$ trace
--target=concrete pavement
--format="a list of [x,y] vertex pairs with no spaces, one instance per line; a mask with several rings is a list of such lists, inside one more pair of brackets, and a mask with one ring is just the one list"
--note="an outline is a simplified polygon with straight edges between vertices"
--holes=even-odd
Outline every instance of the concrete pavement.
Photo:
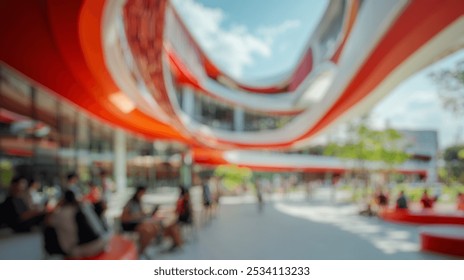
[[[191,191],[197,220],[196,234],[191,237],[181,250],[173,253],[160,253],[161,248],[152,246],[148,250],[148,255],[154,259],[170,259],[175,260],[188,259],[320,259],[324,260],[341,259],[453,259],[447,256],[419,252],[419,235],[417,226],[393,224],[385,222],[375,217],[364,217],[357,215],[358,206],[341,202],[333,202],[333,197],[328,189],[317,189],[309,199],[303,192],[290,193],[286,196],[279,194],[265,196],[264,210],[259,212],[254,195],[247,195],[236,197],[223,197],[216,217],[204,224],[199,221],[202,214],[201,199],[201,192],[198,188]],[[43,255],[41,234],[37,233],[18,235],[13,238],[0,235],[0,259],[42,259]],[[176,189],[161,189],[154,193],[148,194],[145,200],[148,204],[161,204],[164,209],[171,209],[177,197]],[[122,206],[131,194],[127,193],[114,198],[108,212],[109,216],[115,217],[119,215]],[[337,201],[344,201],[343,194],[337,194]]]
[[303,193],[293,193],[285,197],[278,195],[268,197],[263,211],[259,212],[253,196],[237,197],[225,197],[218,214],[210,223],[200,227],[198,233],[198,238],[186,244],[181,251],[170,254],[160,254],[152,247],[150,254],[157,259],[321,259],[325,260],[340,259],[450,259],[450,257],[440,255],[423,253],[419,251],[419,235],[417,226],[391,224],[374,217],[364,217],[357,215],[358,209],[356,205],[331,203],[330,194],[326,189],[320,189],[314,194],[312,199],[308,200]]

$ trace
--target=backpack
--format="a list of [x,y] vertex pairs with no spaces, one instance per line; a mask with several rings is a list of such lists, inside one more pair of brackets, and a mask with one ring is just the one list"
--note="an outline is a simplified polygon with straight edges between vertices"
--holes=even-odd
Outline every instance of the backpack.
[[65,253],[62,249],[59,243],[57,234],[55,228],[50,226],[46,226],[43,231],[43,236],[45,251],[50,255],[57,255],[55,254],[61,255],[65,255]]
[[3,211],[4,207],[4,202],[3,202],[1,203],[0,204],[0,228],[4,225],[2,224],[6,224],[6,220],[5,218],[6,214],[4,210]]
[[91,242],[98,239],[100,237],[96,230],[92,227],[83,211],[79,208],[77,212],[75,217],[77,225],[78,231],[78,240],[79,240],[78,244],[80,245]]

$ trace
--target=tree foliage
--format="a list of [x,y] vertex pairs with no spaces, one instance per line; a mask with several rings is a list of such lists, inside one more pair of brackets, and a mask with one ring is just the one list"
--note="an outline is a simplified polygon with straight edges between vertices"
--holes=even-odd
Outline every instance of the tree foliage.
[[457,181],[464,185],[464,145],[456,145],[447,148],[444,152],[443,159],[445,160],[446,180],[449,181]]
[[458,61],[452,69],[444,69],[430,74],[431,77],[437,85],[439,90],[439,95],[442,101],[444,108],[449,110],[459,116],[464,114],[464,60],[460,60],[462,61]]
[[2,187],[7,188],[9,185],[13,177],[14,173],[14,168],[11,162],[9,161],[0,160],[0,187]]
[[235,165],[222,165],[215,168],[214,175],[222,178],[224,186],[228,189],[231,190],[249,181],[253,177],[253,173],[250,168],[243,167],[239,167]]
[[395,166],[405,162],[409,156],[404,150],[404,144],[402,140],[402,135],[397,131],[393,129],[378,130],[370,129],[367,123],[369,118],[365,117],[360,120],[361,121],[349,124],[349,135],[347,140],[340,143],[335,142],[329,143],[325,150],[325,155],[336,156],[343,159],[348,159],[357,160],[362,170],[367,161],[378,161],[382,162],[391,170]]

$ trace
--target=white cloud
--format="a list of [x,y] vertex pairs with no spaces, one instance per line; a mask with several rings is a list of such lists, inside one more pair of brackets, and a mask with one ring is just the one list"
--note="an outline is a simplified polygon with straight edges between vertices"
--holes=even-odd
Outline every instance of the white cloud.
[[269,27],[262,27],[257,30],[257,33],[263,37],[264,39],[272,44],[275,38],[284,33],[293,29],[297,28],[301,26],[301,22],[297,20],[289,20],[285,21],[281,24],[277,26]]
[[[411,91],[400,87],[376,105],[370,114],[370,125],[376,129],[383,129],[388,125],[393,128],[398,129],[425,130],[436,130],[438,133],[438,140],[440,148],[445,148],[456,143],[458,140],[461,144],[464,140],[464,117],[459,118],[443,109],[440,99],[435,91],[431,90],[419,90]],[[312,145],[325,144],[329,138],[341,140],[346,139],[346,123],[342,123],[330,129],[330,130],[314,139],[311,143]],[[459,129],[463,131],[459,135]]]
[[[456,136],[458,132],[460,124],[464,123],[464,120],[457,118],[449,112],[443,110],[441,102],[437,94],[433,91],[418,91],[406,92],[401,90],[392,93],[374,109],[371,115],[373,125],[378,128],[384,128],[387,122],[391,127],[401,129],[412,129],[437,130],[439,135],[439,143],[442,148],[453,144],[456,140]],[[461,135],[459,140],[463,141],[463,135]]]
[[174,4],[194,36],[210,57],[225,71],[237,78],[243,78],[243,69],[247,66],[253,65],[257,56],[268,57],[272,56],[272,46],[277,36],[278,36],[289,30],[300,26],[300,22],[295,20],[286,21],[278,25],[259,28],[255,34],[249,30],[245,25],[234,24],[227,28],[223,26],[227,15],[220,9],[207,7],[193,0],[173,0]]

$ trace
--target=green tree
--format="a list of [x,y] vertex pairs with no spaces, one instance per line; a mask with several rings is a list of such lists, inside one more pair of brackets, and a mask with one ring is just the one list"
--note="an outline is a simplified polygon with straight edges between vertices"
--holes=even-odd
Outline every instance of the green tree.
[[323,155],[324,153],[325,147],[322,145],[318,145],[310,147],[309,147],[301,151],[301,153],[305,154],[316,155]]
[[368,117],[366,116],[359,120],[351,122],[348,126],[348,138],[344,141],[338,142],[332,142],[328,144],[325,150],[325,155],[334,156],[344,159],[351,160],[355,160],[357,164],[352,171],[356,178],[362,181],[365,188],[369,185],[369,176],[370,172],[366,167],[367,164],[375,161],[385,163],[387,174],[387,179],[394,172],[394,168],[408,159],[408,154],[404,152],[404,144],[402,140],[402,135],[397,131],[393,129],[379,130],[375,130],[368,127]]
[[[449,110],[458,117],[464,116],[464,60],[459,60],[451,69],[444,69],[431,73],[430,75],[438,88],[438,92],[444,108]],[[456,181],[464,185],[464,145],[455,145],[446,149],[443,156],[445,163],[446,176],[442,177],[449,184]],[[461,124],[458,128],[458,135],[460,135],[464,126]],[[457,138],[456,144],[459,140]]]
[[456,145],[447,148],[444,152],[443,158],[445,162],[445,167],[447,175],[446,181],[449,184],[453,182],[458,182],[464,185],[464,145]]
[[0,160],[0,187],[7,188],[9,185],[11,180],[12,180],[14,172],[14,169],[12,163],[9,161],[4,160]]
[[387,170],[387,174],[389,180],[391,175],[394,172],[394,168],[399,165],[405,162],[410,156],[404,151],[405,145],[402,140],[402,134],[396,130],[390,128],[383,131],[378,132],[380,136],[378,140],[380,144],[378,152],[379,154],[376,159],[381,161],[386,164]]
[[449,69],[443,69],[429,74],[438,87],[438,93],[442,101],[444,108],[449,110],[459,116],[464,115],[464,59],[456,63],[453,68]]
[[235,165],[222,165],[215,168],[214,175],[222,178],[224,186],[229,190],[233,190],[238,187],[248,182],[253,177],[253,173],[250,168],[243,167],[239,167]]

